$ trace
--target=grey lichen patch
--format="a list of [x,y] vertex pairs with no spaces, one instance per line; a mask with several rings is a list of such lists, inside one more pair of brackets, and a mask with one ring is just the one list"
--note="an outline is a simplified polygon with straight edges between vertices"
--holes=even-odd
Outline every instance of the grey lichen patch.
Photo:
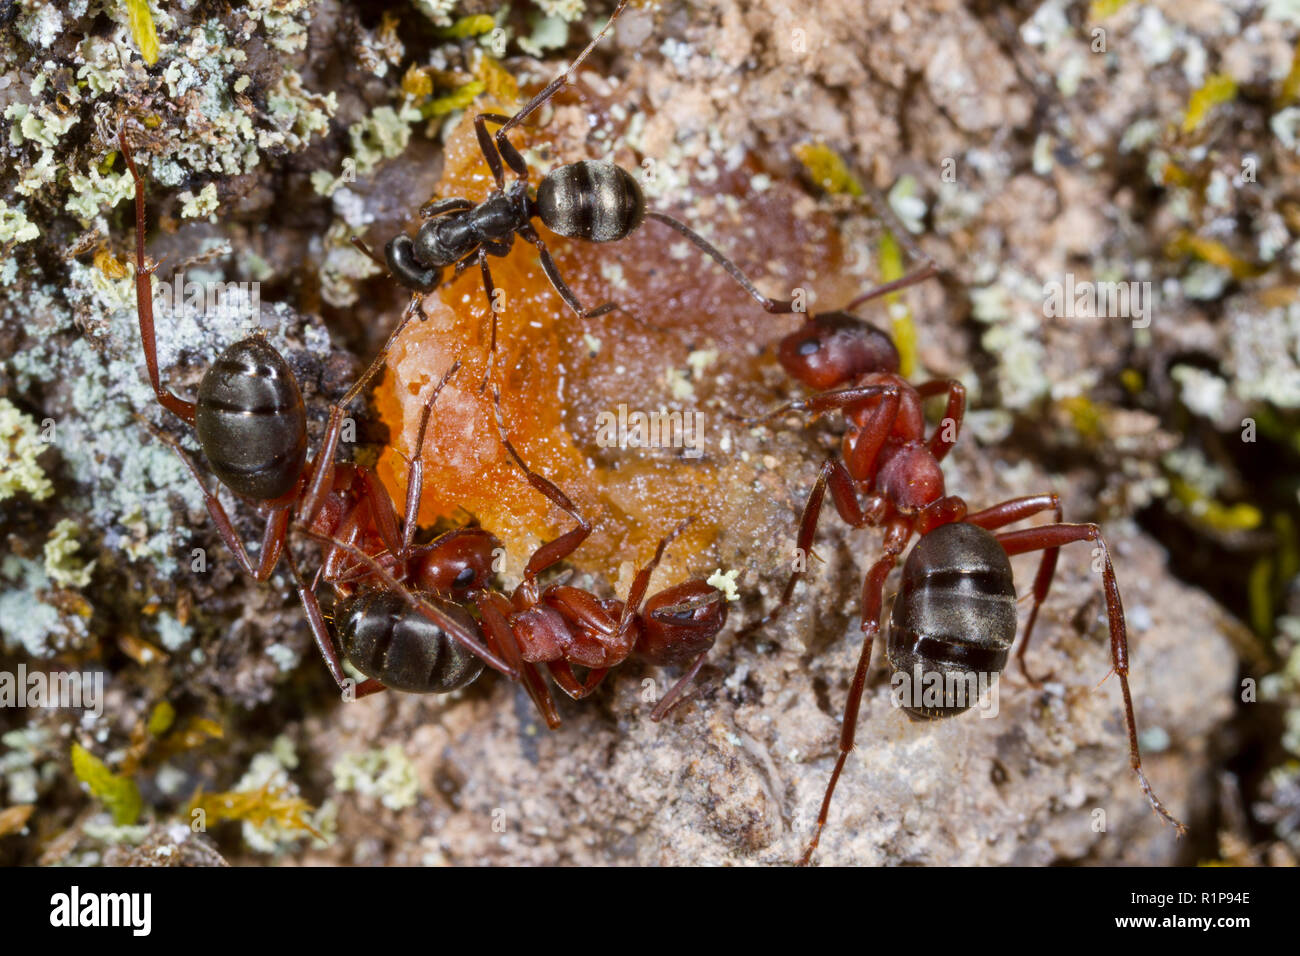
[[9,554],[0,560],[0,581],[5,585],[0,591],[0,636],[6,649],[12,651],[20,650],[32,658],[48,658],[60,653],[83,650],[91,638],[88,622],[91,610],[82,603],[61,601],[57,587],[40,563]]

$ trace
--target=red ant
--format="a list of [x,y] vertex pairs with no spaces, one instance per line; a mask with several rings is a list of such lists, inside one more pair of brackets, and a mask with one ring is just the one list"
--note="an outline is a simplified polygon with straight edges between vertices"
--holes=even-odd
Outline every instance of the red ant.
[[[154,434],[171,446],[202,491],[204,502],[217,530],[243,571],[261,583],[268,580],[284,556],[303,596],[305,592],[291,551],[285,547],[291,520],[319,534],[347,532],[360,515],[368,515],[388,544],[397,546],[388,496],[370,470],[334,460],[346,408],[386,359],[388,345],[340,401],[331,406],[325,436],[313,461],[307,459],[306,410],[296,381],[285,359],[258,333],[229,346],[204,374],[196,403],[183,400],[161,386],[156,353],[151,278],[158,265],[145,263],[146,216],[143,180],[137,167],[123,126],[117,137],[135,185],[136,225],[136,289],[138,320],[147,370],[157,401],[195,429],[200,446],[219,482],[241,497],[259,503],[266,514],[258,564],[254,566],[223,505],[176,439],[149,425]],[[460,655],[474,654],[514,678],[519,673],[478,642],[472,631],[454,628],[436,607],[421,612],[450,630]],[[341,689],[347,680],[317,631],[317,640]],[[303,599],[314,628],[313,603]]]
[[[687,526],[687,518],[660,541],[651,561],[637,572],[626,602],[601,599],[587,591],[560,583],[541,587],[538,577],[573,553],[593,530],[562,489],[528,467],[501,429],[501,443],[532,486],[577,522],[579,526],[540,546],[527,561],[522,582],[509,597],[492,586],[493,558],[501,546],[493,535],[477,527],[453,531],[423,547],[412,547],[422,484],[421,451],[434,398],[458,366],[448,372],[422,411],[414,453],[409,464],[405,517],[399,532],[392,514],[376,523],[392,527],[382,551],[366,547],[360,511],[342,519],[332,534],[304,528],[302,532],[328,546],[318,579],[332,580],[347,596],[334,614],[339,641],[348,660],[371,679],[357,687],[356,697],[388,687],[427,692],[420,675],[441,676],[436,662],[445,658],[457,677],[469,672],[464,660],[447,658],[445,632],[459,625],[458,643],[490,647],[508,666],[508,675],[518,675],[551,730],[561,723],[541,668],[573,699],[585,698],[600,685],[609,670],[636,653],[653,665],[688,667],[650,715],[657,722],[674,706],[696,674],[726,621],[728,607],[720,591],[697,579],[646,597],[650,580],[670,542]],[[321,649],[336,677],[342,670],[314,593],[299,581],[299,590]],[[441,631],[426,624],[432,607],[455,619],[437,621]],[[588,670],[582,681],[573,672],[575,664]],[[359,580],[363,588],[353,594],[351,584]],[[406,613],[403,603],[423,616]]]
[[[810,317],[804,327],[780,340],[779,360],[789,375],[819,392],[747,422],[760,423],[789,411],[825,412],[840,409],[849,423],[841,456],[823,463],[805,505],[797,536],[797,554],[809,555],[827,489],[841,518],[854,528],[884,527],[884,553],[865,575],[861,604],[862,649],[845,708],[837,759],[820,808],[815,832],[800,862],[809,864],[826,824],[833,793],[852,747],[873,644],[880,627],[885,581],[914,534],[920,538],[906,560],[887,635],[887,657],[892,673],[910,676],[916,667],[941,677],[996,675],[1004,668],[1016,633],[1015,590],[1008,556],[1042,551],[1024,636],[1016,656],[1025,677],[1024,656],[1040,606],[1047,597],[1062,545],[1090,540],[1101,554],[1113,668],[1122,692],[1131,766],[1155,814],[1182,833],[1186,828],[1159,802],[1142,770],[1128,675],[1128,644],[1120,594],[1107,547],[1097,524],[1065,524],[1057,494],[1028,495],[971,513],[962,497],[947,495],[940,463],[955,443],[965,408],[965,388],[955,380],[928,382],[914,387],[899,376],[898,350],[883,332],[842,311]],[[904,706],[913,719],[942,719],[970,708],[947,692],[938,706]],[[926,441],[922,401],[947,393],[944,423]],[[777,605],[744,635],[773,620],[789,603],[803,568],[792,573]],[[1053,512],[1052,524],[1014,531],[997,530],[1045,511]],[[856,299],[854,305],[889,289],[884,287]]]

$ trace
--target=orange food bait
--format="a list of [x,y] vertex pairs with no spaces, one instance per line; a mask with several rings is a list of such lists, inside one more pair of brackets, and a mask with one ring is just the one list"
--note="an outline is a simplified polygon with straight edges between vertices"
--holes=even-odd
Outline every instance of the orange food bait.
[[[764,386],[760,353],[802,322],[799,316],[769,316],[715,265],[665,226],[649,220],[627,240],[602,244],[565,240],[533,220],[569,285],[587,309],[612,300],[623,308],[586,321],[571,312],[545,278],[535,247],[519,238],[508,257],[488,259],[501,298],[496,383],[509,439],[532,468],[561,487],[596,528],[570,563],[610,578],[629,575],[627,562],[645,562],[658,540],[687,515],[695,519],[668,556],[666,568],[703,574],[744,554],[755,542],[732,541],[754,511],[755,473],[765,466],[736,453],[735,435],[747,429],[726,417],[764,412],[774,401],[770,369]],[[479,393],[488,358],[490,312],[477,265],[424,299],[427,321],[414,320],[395,344],[374,401],[393,438],[378,468],[395,501],[404,501],[408,464],[423,403],[453,360],[463,367],[437,400],[425,445],[421,524],[472,516],[506,543],[509,567],[518,570],[537,545],[572,527],[574,523],[529,485],[500,445],[491,388]],[[756,162],[748,161],[693,190],[700,216],[688,219],[774,295],[815,287],[814,307],[830,308],[852,297],[859,283],[842,275],[839,237],[798,184],[760,175]],[[467,113],[449,138],[437,196],[482,200],[493,186]],[[547,130],[528,126],[513,141],[570,160],[607,157],[633,170],[641,159],[627,147],[608,155],[607,140],[563,143],[548,138]],[[579,100],[584,115],[606,116],[599,104]],[[669,196],[647,202],[680,217]],[[546,170],[533,168],[534,187]]]

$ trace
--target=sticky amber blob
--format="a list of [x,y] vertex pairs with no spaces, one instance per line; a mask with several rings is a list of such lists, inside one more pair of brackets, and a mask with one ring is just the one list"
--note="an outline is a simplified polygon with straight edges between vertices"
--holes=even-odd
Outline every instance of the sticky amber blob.
[[[509,438],[532,468],[562,488],[596,529],[571,561],[585,571],[626,579],[630,563],[646,561],[658,540],[687,515],[695,518],[665,563],[700,574],[743,556],[757,533],[764,548],[778,545],[754,517],[772,510],[755,506],[758,473],[784,464],[738,453],[735,435],[746,430],[725,415],[755,415],[773,404],[771,349],[801,318],[768,315],[718,267],[662,224],[649,220],[627,240],[601,244],[563,239],[533,220],[566,280],[586,308],[614,301],[623,308],[599,318],[581,319],[566,307],[543,273],[536,248],[519,238],[508,256],[488,259],[501,302],[495,382]],[[472,516],[507,543],[510,568],[519,569],[537,544],[569,529],[574,523],[529,485],[500,444],[490,388],[480,393],[488,356],[491,313],[476,264],[424,300],[427,321],[414,320],[392,350],[375,402],[393,437],[379,470],[395,501],[404,500],[410,456],[422,406],[436,382],[456,359],[463,367],[437,400],[423,454],[422,522]],[[694,212],[667,195],[648,204],[690,222],[751,274],[768,294],[789,297],[794,288],[815,289],[816,303],[828,308],[852,298],[859,283],[840,275],[842,249],[832,225],[799,184],[764,172],[752,157],[733,170],[708,170],[709,184],[692,186]],[[551,115],[570,121],[523,129],[514,139],[533,164],[609,157],[630,170],[642,169],[642,156],[590,134],[610,122],[603,104],[571,94]],[[437,196],[482,200],[493,185],[468,113],[449,138]],[[635,433],[620,447],[617,426],[661,410],[683,416],[675,447],[638,447]],[[564,131],[576,129],[586,138],[568,143]],[[781,504],[783,525],[789,523],[788,503]],[[545,169],[532,169],[534,187]]]

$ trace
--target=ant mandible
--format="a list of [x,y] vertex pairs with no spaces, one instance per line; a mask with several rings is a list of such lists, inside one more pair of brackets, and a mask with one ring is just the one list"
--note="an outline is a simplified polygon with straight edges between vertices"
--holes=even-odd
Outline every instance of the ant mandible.
[[[419,504],[422,474],[420,455],[432,400],[424,407],[408,476],[406,515],[398,546],[376,553],[359,538],[360,521],[343,521],[331,535],[305,528],[302,532],[328,546],[320,577],[344,583],[359,569],[380,583],[346,598],[334,615],[345,657],[373,681],[357,687],[357,696],[390,686],[402,690],[382,664],[398,636],[393,620],[406,621],[408,615],[387,616],[402,604],[414,608],[437,602],[445,612],[458,610],[457,619],[482,644],[494,649],[521,680],[550,729],[559,728],[560,719],[541,669],[573,700],[592,694],[610,670],[635,653],[656,666],[686,666],[686,671],[651,712],[657,722],[673,708],[698,672],[728,617],[722,592],[697,579],[646,597],[650,580],[667,547],[686,526],[688,518],[660,541],[652,560],[636,573],[626,602],[603,600],[587,591],[560,583],[541,587],[538,578],[575,552],[594,529],[560,487],[528,467],[501,428],[501,443],[532,486],[577,522],[579,526],[540,546],[527,562],[521,583],[508,597],[491,585],[493,558],[501,543],[488,532],[475,528],[453,531],[419,550],[411,547]],[[312,628],[333,671],[339,664],[318,606]],[[315,602],[311,590],[299,584],[304,603]],[[571,669],[574,663],[588,670],[581,682]],[[353,559],[351,569],[342,567],[343,556]]]
[[[841,457],[823,463],[806,502],[797,536],[797,554],[809,555],[828,488],[837,513],[853,528],[884,527],[884,553],[865,574],[861,602],[862,649],[844,710],[838,756],[820,808],[815,832],[799,863],[809,864],[826,824],[833,794],[855,739],[858,715],[873,647],[880,626],[886,580],[914,534],[920,537],[908,556],[887,632],[887,659],[892,672],[912,676],[914,668],[946,678],[1001,673],[1017,634],[1016,599],[1009,556],[1042,551],[1033,589],[1033,603],[1017,658],[1025,677],[1024,656],[1041,605],[1047,597],[1061,547],[1075,541],[1092,541],[1100,554],[1113,662],[1122,693],[1131,767],[1154,813],[1182,833],[1186,828],[1163,807],[1143,773],[1130,688],[1127,635],[1121,597],[1107,546],[1097,524],[1065,524],[1058,494],[1024,496],[972,513],[962,497],[947,495],[940,463],[956,442],[965,408],[965,388],[955,379],[912,385],[898,375],[898,352],[885,333],[843,312],[812,316],[803,328],[781,340],[779,361],[791,376],[820,392],[747,422],[755,425],[790,411],[821,413],[840,409],[848,421]],[[904,706],[912,719],[931,720],[955,716],[971,707],[946,692],[940,706]],[[947,393],[945,420],[926,441],[922,402]],[[770,622],[788,605],[804,569],[796,567],[773,611],[741,633],[745,635]],[[1050,510],[1054,522],[1028,529],[1004,531],[1007,526]]]
[[[666,213],[647,208],[643,192],[632,173],[611,162],[587,160],[561,165],[545,175],[533,195],[528,182],[529,166],[507,135],[573,80],[572,76],[622,13],[628,0],[621,0],[606,24],[574,61],[513,116],[494,113],[477,113],[474,122],[479,147],[495,181],[495,189],[480,204],[461,197],[430,199],[418,212],[423,221],[413,239],[404,232],[388,241],[380,258],[358,236],[351,239],[357,248],[388,271],[395,280],[413,292],[413,308],[418,308],[419,298],[439,287],[445,267],[454,267],[453,280],[475,261],[479,264],[491,318],[489,370],[496,360],[497,308],[488,257],[508,254],[517,235],[537,248],[546,278],[571,310],[583,319],[603,315],[618,307],[610,303],[585,310],[562,277],[544,240],[531,223],[534,218],[560,236],[601,243],[625,239],[647,219],[657,220],[680,234],[721,267],[770,314],[800,311],[795,301],[767,298],[738,266],[694,230]],[[915,273],[873,291],[870,295],[883,294],[935,274],[932,264]],[[506,166],[516,177],[507,187]],[[488,123],[499,126],[494,135],[488,132]]]

